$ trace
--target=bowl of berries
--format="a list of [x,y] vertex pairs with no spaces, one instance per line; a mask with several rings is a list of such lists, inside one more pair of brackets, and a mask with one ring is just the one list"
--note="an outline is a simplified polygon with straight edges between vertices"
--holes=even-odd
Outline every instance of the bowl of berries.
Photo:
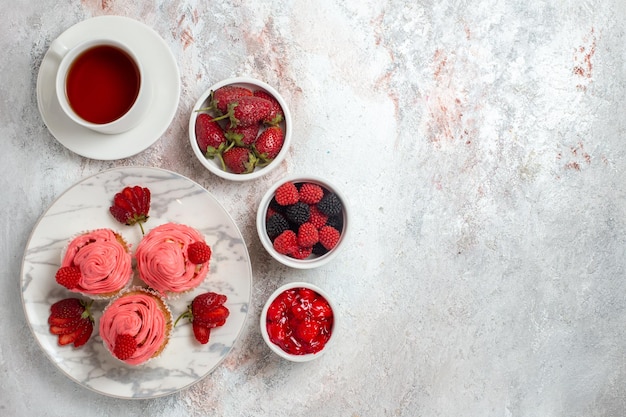
[[335,258],[345,243],[349,224],[349,212],[345,196],[338,188],[326,180],[315,176],[289,176],[274,184],[261,199],[257,213],[256,223],[258,235],[263,246],[272,257],[285,265],[299,269],[308,269],[322,266]]
[[291,139],[292,128],[290,111],[283,97],[271,86],[261,81],[246,77],[237,77],[224,80],[213,85],[199,98],[193,108],[189,122],[189,139],[194,153],[202,165],[217,176],[234,181],[243,181],[255,179],[268,173],[282,162],[287,154]]
[[261,313],[260,320],[260,328],[263,339],[271,350],[282,358],[295,362],[304,362],[312,360],[318,357],[327,350],[335,336],[337,309],[328,294],[315,285],[304,282],[293,282],[279,287],[268,299]]

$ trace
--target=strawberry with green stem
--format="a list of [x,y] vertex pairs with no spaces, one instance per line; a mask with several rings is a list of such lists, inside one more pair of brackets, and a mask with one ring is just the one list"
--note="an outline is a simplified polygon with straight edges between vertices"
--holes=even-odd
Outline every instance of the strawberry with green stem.
[[282,148],[284,143],[284,133],[280,126],[270,126],[261,133],[254,144],[255,153],[259,161],[258,166],[264,166],[271,162],[278,154]]
[[227,296],[225,295],[213,292],[206,292],[196,296],[188,306],[186,311],[179,316],[174,323],[174,328],[181,319],[188,319],[192,324],[194,336],[199,343],[204,344],[208,343],[211,329],[224,325],[229,315],[229,309],[224,305],[227,300]]
[[[258,124],[270,114],[272,105],[268,100],[259,97],[251,96],[245,96],[229,103],[227,107],[227,111],[222,115],[214,118],[213,121],[228,119],[231,127],[244,126],[249,126],[254,124]],[[201,109],[197,111],[202,111],[207,109]]]
[[197,144],[201,151],[206,157],[211,159],[222,152],[228,145],[228,141],[224,131],[218,122],[212,121],[212,116],[207,113],[202,113],[197,116],[195,124],[195,132]]
[[123,224],[128,225],[139,224],[143,236],[145,233],[143,225],[148,219],[151,200],[151,193],[149,189],[141,186],[129,186],[124,188],[121,192],[116,193],[113,200],[113,205],[108,209],[116,220]]
[[51,333],[58,336],[58,341],[59,345],[63,346],[71,344],[76,348],[83,346],[89,339],[93,331],[94,319],[90,310],[93,300],[86,302],[77,298],[67,298],[56,302],[51,306],[48,321],[49,328]]
[[225,171],[229,171],[236,174],[244,174],[251,173],[254,169],[257,163],[257,159],[253,152],[248,147],[243,147],[233,146],[225,151],[221,156],[222,160],[222,169]]

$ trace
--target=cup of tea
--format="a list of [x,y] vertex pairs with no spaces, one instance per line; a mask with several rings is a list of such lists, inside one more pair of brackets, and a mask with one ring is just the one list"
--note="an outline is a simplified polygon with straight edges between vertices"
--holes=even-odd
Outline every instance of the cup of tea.
[[92,39],[70,48],[57,40],[50,46],[50,51],[61,60],[56,77],[56,92],[59,103],[65,114],[76,123],[97,132],[105,134],[119,134],[134,128],[142,121],[149,108],[152,92],[141,64],[133,50],[125,43],[110,39]]

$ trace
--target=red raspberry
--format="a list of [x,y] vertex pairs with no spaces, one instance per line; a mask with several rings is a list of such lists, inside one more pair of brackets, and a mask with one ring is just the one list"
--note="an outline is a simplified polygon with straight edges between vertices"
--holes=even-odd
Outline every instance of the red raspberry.
[[126,360],[132,357],[138,347],[137,342],[133,336],[129,334],[118,334],[116,338],[115,345],[113,349],[113,353],[118,359],[122,360]]
[[290,182],[286,182],[277,188],[275,195],[276,202],[280,205],[283,206],[291,205],[297,203],[299,200],[299,194],[297,189],[294,183]]
[[310,213],[309,222],[313,224],[317,229],[321,229],[326,224],[328,220],[328,216],[322,213],[316,206],[312,205],[310,207]]
[[323,189],[319,185],[311,183],[303,183],[300,188],[299,193],[299,200],[308,204],[316,204],[320,201],[324,194]]
[[333,249],[337,244],[341,236],[340,232],[332,226],[323,226],[319,231],[319,240],[322,245],[329,250]]
[[189,261],[196,265],[202,264],[209,261],[211,256],[211,248],[204,242],[200,241],[196,241],[189,245],[187,250],[188,256]]
[[81,272],[79,268],[75,266],[68,266],[66,267],[61,267],[56,273],[55,278],[58,283],[63,286],[71,290],[78,287],[80,280],[81,276]]
[[298,250],[297,235],[291,230],[286,230],[275,238],[273,245],[275,250],[279,253],[288,255],[293,253]]
[[306,222],[299,227],[297,235],[297,239],[299,247],[311,247],[316,244],[319,240],[319,235],[316,226],[309,222]]
[[312,247],[305,247],[299,246],[294,252],[290,254],[290,256],[296,259],[305,259],[311,255],[312,253]]

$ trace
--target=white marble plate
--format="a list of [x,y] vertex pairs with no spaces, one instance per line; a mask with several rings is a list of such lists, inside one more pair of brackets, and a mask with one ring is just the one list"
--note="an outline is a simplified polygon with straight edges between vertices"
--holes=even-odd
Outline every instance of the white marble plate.
[[145,120],[136,127],[127,132],[111,135],[101,134],[78,125],[68,118],[62,110],[56,96],[55,79],[59,62],[52,54],[46,53],[40,66],[37,82],[37,99],[38,107],[44,122],[54,137],[68,149],[84,157],[99,160],[114,160],[132,156],[146,149],[159,139],[169,126],[178,108],[181,85],[179,71],[175,58],[165,42],[153,29],[138,21],[123,16],[99,16],[82,21],[64,31],[57,39],[70,48],[84,41],[104,36],[128,43],[137,53],[146,71],[146,78],[153,91],[152,103]]
[[[85,387],[105,395],[124,398],[152,398],[170,394],[190,386],[209,374],[227,355],[237,340],[246,320],[251,296],[252,276],[250,258],[242,235],[230,216],[217,200],[206,190],[186,177],[162,169],[138,167],[129,167],[108,170],[82,180],[60,196],[41,217],[33,230],[26,247],[21,270],[21,292],[26,318],[37,341],[51,361],[72,380]],[[175,317],[182,313],[194,296],[202,292],[213,291],[226,294],[228,298],[226,305],[231,313],[224,326],[213,330],[208,345],[201,345],[195,341],[191,327],[187,320],[181,320],[174,329],[169,344],[160,357],[140,366],[129,366],[115,359],[106,351],[96,328],[105,302],[101,301],[93,306],[96,323],[93,336],[83,347],[59,346],[57,336],[50,334],[47,322],[50,306],[53,302],[74,295],[55,282],[54,276],[60,264],[61,250],[75,233],[96,228],[107,227],[119,231],[135,250],[142,236],[139,227],[122,225],[110,215],[108,209],[115,194],[124,186],[140,185],[151,189],[152,199],[149,219],[144,226],[147,231],[165,222],[184,223],[199,230],[205,237],[212,250],[209,275],[201,286],[189,294],[169,303]]]

